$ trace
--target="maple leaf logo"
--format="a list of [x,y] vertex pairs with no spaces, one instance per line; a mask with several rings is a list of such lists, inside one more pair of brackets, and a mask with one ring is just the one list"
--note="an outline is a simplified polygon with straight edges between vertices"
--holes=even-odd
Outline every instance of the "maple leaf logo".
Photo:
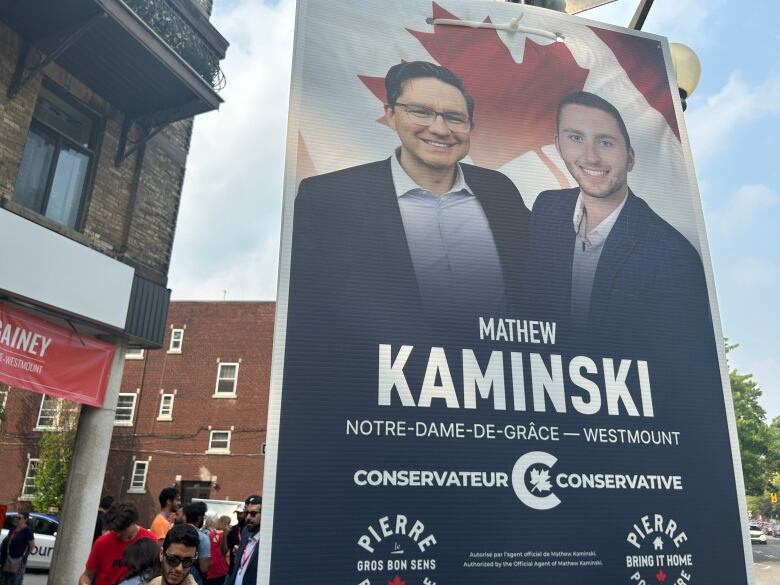
[[388,585],[406,585],[404,581],[397,575],[396,575],[393,580],[388,582]]
[[[496,30],[434,25],[434,33],[406,30],[418,39],[435,61],[451,70],[462,79],[475,104],[475,125],[471,134],[470,156],[477,165],[496,169],[529,152],[535,152],[563,186],[569,186],[566,177],[541,149],[553,143],[557,106],[561,99],[570,93],[583,89],[589,70],[579,66],[565,43],[552,42],[539,44],[526,37],[522,62],[517,64]],[[385,104],[386,100],[383,77],[358,76],[368,89]],[[433,2],[433,18],[457,19],[458,18]],[[384,117],[377,121],[387,124]]]
[[662,569],[658,569],[660,570],[656,573],[656,578],[659,583],[663,583],[666,579],[667,575]]
[[532,486],[531,489],[541,493],[542,492],[550,491],[552,487],[550,482],[549,471],[545,469],[531,469],[531,477],[530,482]]

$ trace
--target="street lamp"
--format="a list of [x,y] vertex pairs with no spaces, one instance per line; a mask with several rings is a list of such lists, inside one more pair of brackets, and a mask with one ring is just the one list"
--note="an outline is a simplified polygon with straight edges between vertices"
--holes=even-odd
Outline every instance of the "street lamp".
[[687,106],[686,100],[695,90],[699,82],[701,74],[701,64],[695,52],[686,45],[679,43],[670,43],[670,49],[673,67],[675,71],[683,110],[684,112]]

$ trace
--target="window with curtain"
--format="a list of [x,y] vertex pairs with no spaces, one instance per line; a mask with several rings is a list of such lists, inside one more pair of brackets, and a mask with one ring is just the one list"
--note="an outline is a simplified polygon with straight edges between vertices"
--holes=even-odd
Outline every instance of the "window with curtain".
[[81,216],[89,173],[94,154],[97,121],[92,115],[74,101],[67,99],[44,84],[39,93],[15,185],[13,200],[49,218],[77,230]]

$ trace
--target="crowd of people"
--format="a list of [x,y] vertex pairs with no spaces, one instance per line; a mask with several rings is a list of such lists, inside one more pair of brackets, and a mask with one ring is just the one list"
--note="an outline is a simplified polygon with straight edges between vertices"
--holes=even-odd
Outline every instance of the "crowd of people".
[[164,488],[159,495],[160,511],[148,529],[138,525],[138,510],[134,504],[127,502],[112,503],[103,498],[98,516],[95,539],[83,573],[79,580],[79,585],[256,585],[262,503],[262,496],[252,495],[235,507],[236,523],[229,517],[210,511],[203,501],[194,501],[182,507],[177,488]]

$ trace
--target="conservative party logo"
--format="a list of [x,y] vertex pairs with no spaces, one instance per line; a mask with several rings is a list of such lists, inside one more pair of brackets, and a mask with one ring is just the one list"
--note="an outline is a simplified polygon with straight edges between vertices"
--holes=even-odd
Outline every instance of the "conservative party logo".
[[556,457],[548,453],[540,451],[533,451],[521,456],[514,465],[512,473],[512,486],[519,500],[531,508],[538,510],[548,510],[554,508],[560,504],[561,500],[552,492],[551,473],[552,468],[558,461]]
[[511,482],[513,490],[522,503],[535,510],[550,510],[563,503],[559,494],[572,490],[602,490],[667,491],[671,492],[684,490],[682,476],[639,473],[578,472],[558,469],[558,459],[552,454],[541,451],[533,451],[523,455],[516,461],[511,474]]
[[357,560],[358,585],[436,585],[434,576],[437,566],[437,562],[432,553],[438,542],[437,537],[423,521],[400,514],[392,516],[383,516],[368,526],[356,541],[361,557]]

